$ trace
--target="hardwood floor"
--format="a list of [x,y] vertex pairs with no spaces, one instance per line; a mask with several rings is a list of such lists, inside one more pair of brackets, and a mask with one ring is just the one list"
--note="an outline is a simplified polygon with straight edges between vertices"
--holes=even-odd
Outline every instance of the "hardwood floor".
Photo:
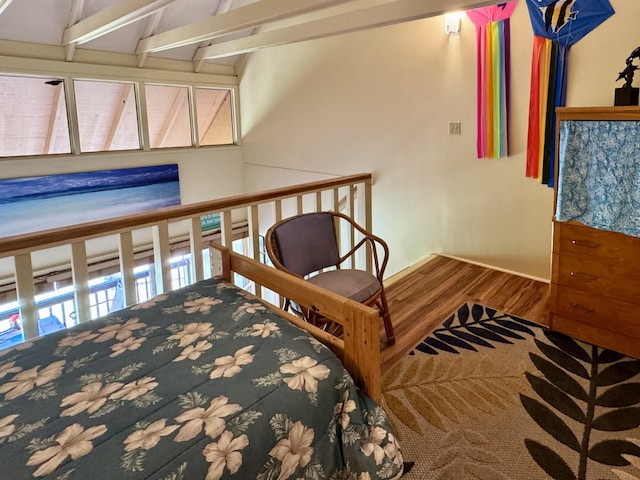
[[383,373],[407,353],[436,326],[466,301],[472,301],[548,326],[548,309],[549,287],[547,283],[440,256],[434,258],[387,287],[386,292],[396,337],[396,343],[390,346],[384,342],[381,349]]

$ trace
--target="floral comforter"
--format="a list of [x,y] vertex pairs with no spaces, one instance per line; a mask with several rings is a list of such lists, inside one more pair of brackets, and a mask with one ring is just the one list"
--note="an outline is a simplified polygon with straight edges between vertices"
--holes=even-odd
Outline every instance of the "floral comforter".
[[389,479],[401,476],[402,456],[384,411],[354,387],[353,381],[330,350],[268,308],[254,297],[221,280],[213,278],[70,329],[0,352],[0,479],[47,478],[65,480],[136,479],[188,480],[225,478],[242,480],[325,479]]

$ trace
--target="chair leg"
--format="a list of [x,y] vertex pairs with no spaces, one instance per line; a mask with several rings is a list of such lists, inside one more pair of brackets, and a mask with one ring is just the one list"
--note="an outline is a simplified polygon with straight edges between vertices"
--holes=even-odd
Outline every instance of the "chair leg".
[[387,342],[391,345],[395,343],[395,335],[388,306],[384,289],[381,293],[380,298],[381,305],[382,307],[380,313],[382,317],[384,325],[387,338]]

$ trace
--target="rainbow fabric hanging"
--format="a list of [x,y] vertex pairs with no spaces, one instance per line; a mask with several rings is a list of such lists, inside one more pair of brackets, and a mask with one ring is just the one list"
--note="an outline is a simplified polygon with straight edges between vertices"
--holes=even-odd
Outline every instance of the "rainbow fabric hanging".
[[510,30],[509,19],[518,1],[513,1],[497,5],[473,9],[465,12],[476,27],[477,47],[477,158],[492,158],[508,156],[508,143],[509,123],[508,118],[510,82]]
[[556,150],[555,139],[555,108],[566,104],[567,67],[567,58],[570,47],[615,13],[608,0],[526,0],[534,33],[529,110],[529,122],[527,142],[526,176],[535,179],[553,188]]

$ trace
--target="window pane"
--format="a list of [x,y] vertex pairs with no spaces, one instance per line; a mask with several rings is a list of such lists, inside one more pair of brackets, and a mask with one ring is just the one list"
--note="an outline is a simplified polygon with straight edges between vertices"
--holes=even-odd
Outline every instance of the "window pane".
[[151,85],[145,85],[150,141],[151,148],[159,148],[191,146],[191,128],[187,87]]
[[130,83],[90,81],[74,81],[77,109],[79,134],[81,151],[86,152],[140,149],[134,85]]
[[196,108],[198,123],[199,141],[200,145],[220,145],[233,143],[233,125],[231,111],[231,92],[228,90],[203,88],[196,88]]
[[48,78],[9,76],[0,76],[0,156],[13,156],[64,153],[70,153],[70,145],[66,106],[64,94],[64,84],[60,80]]

